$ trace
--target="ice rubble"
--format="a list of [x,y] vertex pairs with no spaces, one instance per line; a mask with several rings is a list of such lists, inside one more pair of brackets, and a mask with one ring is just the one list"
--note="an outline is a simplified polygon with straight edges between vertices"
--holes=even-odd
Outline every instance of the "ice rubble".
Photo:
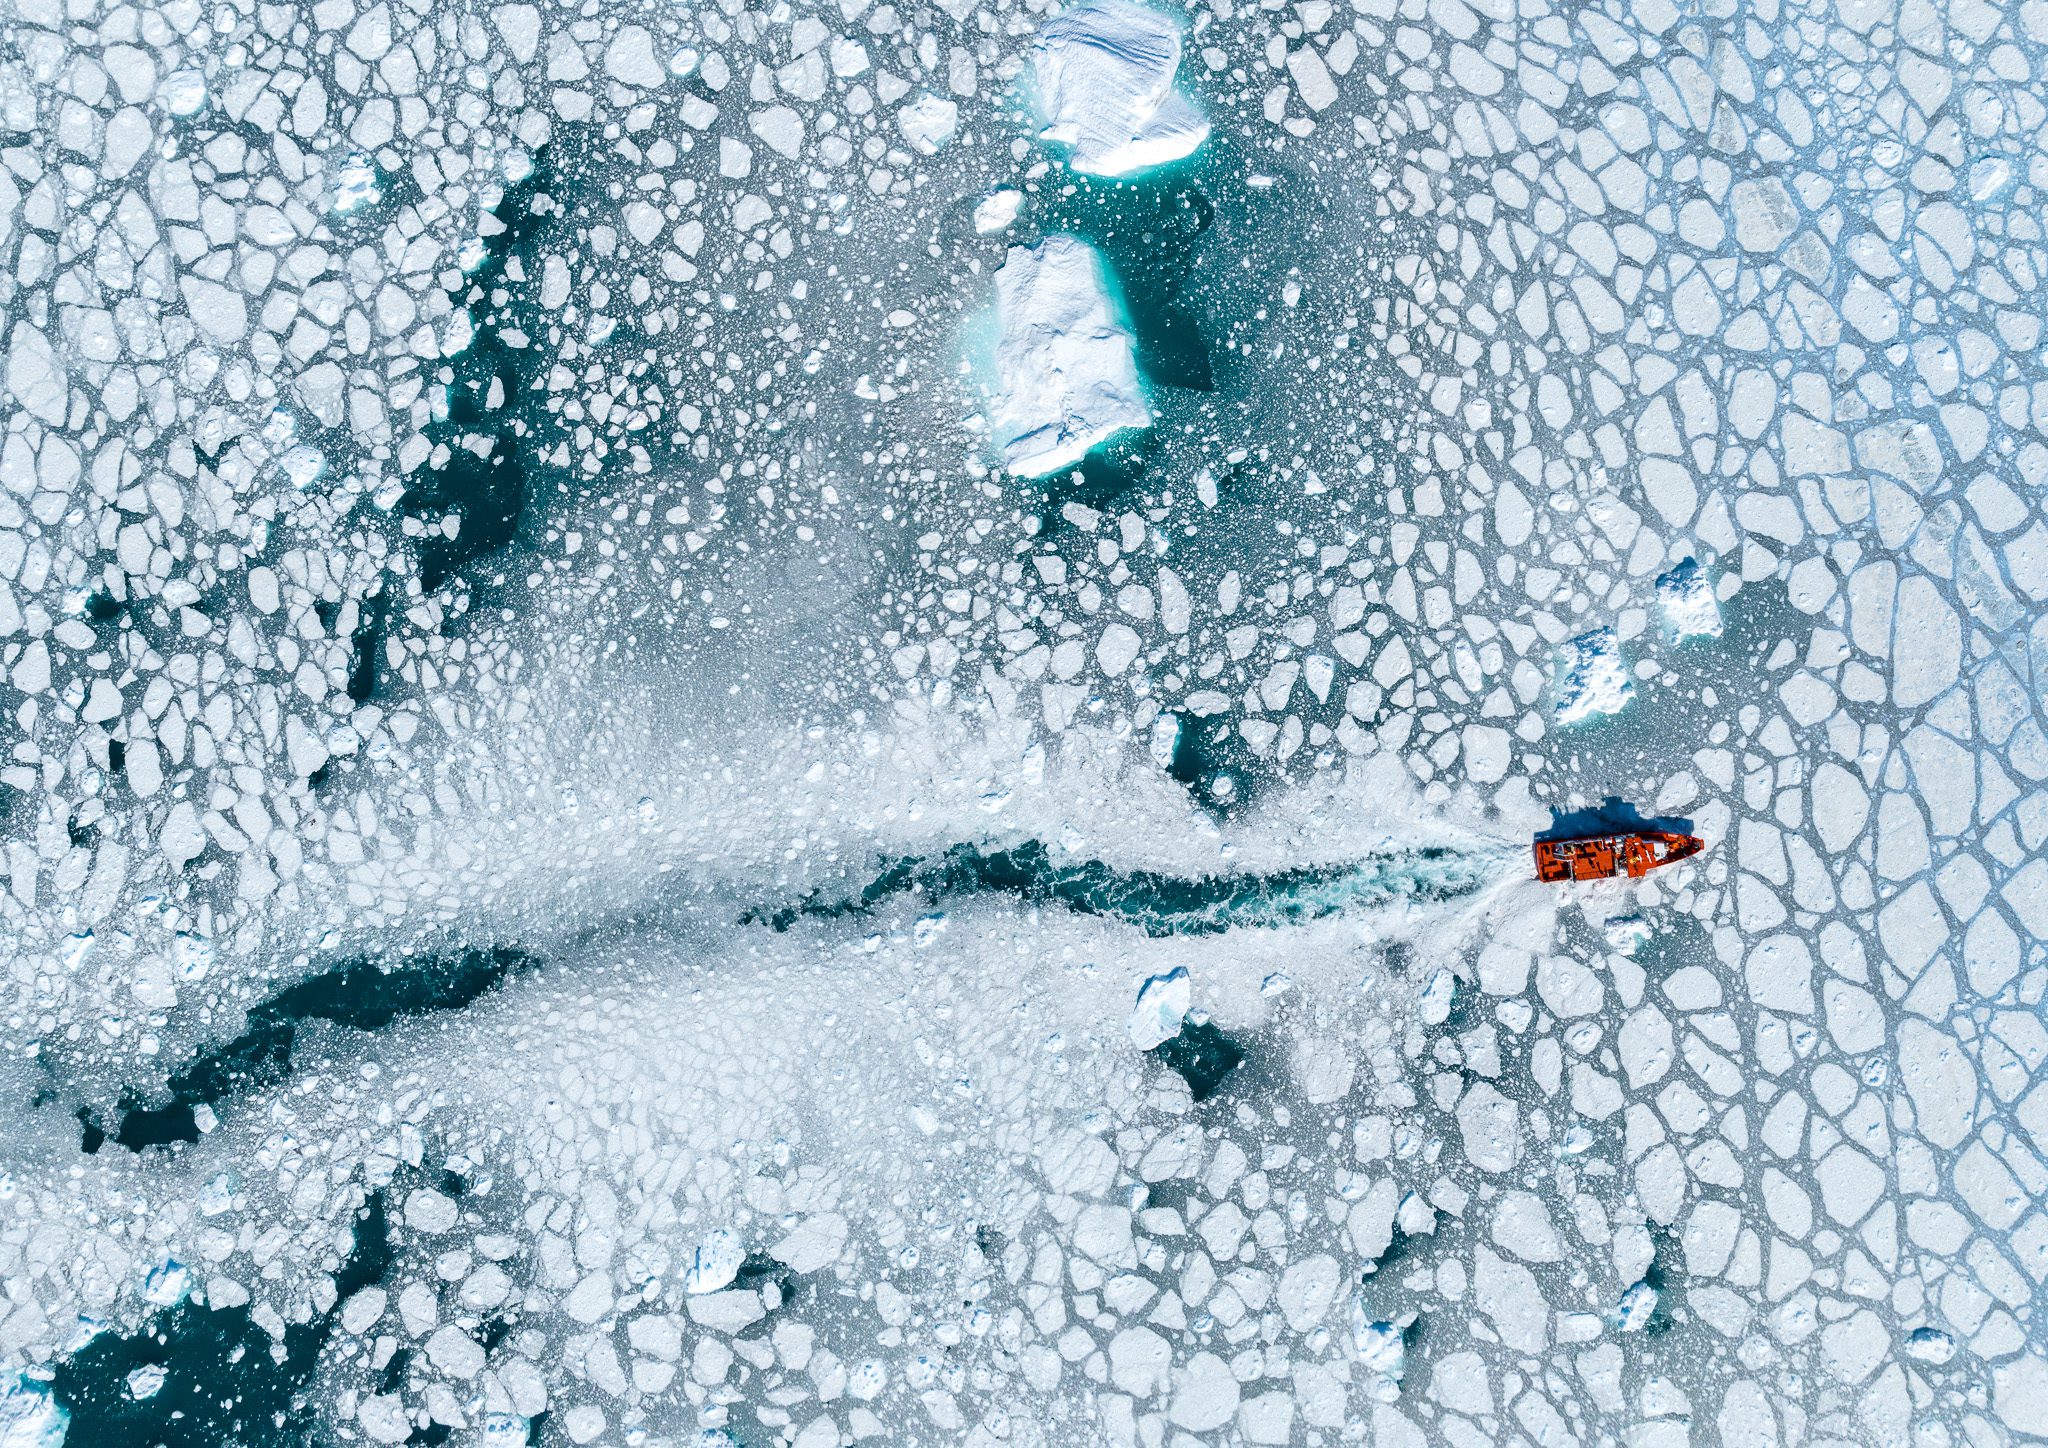
[[1190,155],[1209,134],[1208,121],[1174,87],[1182,50],[1179,29],[1170,17],[1129,0],[1088,0],[1044,22],[1031,52],[1038,104],[1045,121],[1042,137],[1068,147],[1068,164],[1077,172],[1105,176],[1124,176]]
[[995,362],[999,390],[992,408],[992,437],[1008,470],[1021,477],[1037,477],[1077,463],[1088,451],[1124,429],[1149,427],[1153,418],[1136,373],[1133,336],[1113,305],[1100,258],[1085,241],[1058,233],[1032,246],[1013,246],[996,276],[998,335]]

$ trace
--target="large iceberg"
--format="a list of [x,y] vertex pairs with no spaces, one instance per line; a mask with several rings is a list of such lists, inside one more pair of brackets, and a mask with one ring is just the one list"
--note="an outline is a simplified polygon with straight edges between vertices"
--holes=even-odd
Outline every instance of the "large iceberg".
[[1034,46],[1032,61],[1045,139],[1070,147],[1068,162],[1075,172],[1120,177],[1191,154],[1209,134],[1208,122],[1173,86],[1182,51],[1179,32],[1172,19],[1127,0],[1090,0],[1044,22]]
[[992,410],[992,435],[1006,469],[1019,476],[1037,477],[1077,463],[1089,450],[1122,429],[1148,427],[1153,419],[1135,369],[1133,336],[1111,302],[1099,258],[1089,245],[1069,235],[1052,235],[1033,247],[1012,247],[996,276],[998,335],[995,362],[999,386]]

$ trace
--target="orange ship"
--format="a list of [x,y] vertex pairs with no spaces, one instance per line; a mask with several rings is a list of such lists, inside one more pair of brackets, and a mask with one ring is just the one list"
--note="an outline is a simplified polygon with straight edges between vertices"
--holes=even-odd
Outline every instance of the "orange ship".
[[1606,879],[1624,874],[1633,879],[1643,877],[1652,869],[1691,857],[1704,849],[1704,840],[1694,835],[1646,828],[1629,832],[1568,839],[1536,840],[1533,845],[1537,879],[1546,882],[1585,881]]

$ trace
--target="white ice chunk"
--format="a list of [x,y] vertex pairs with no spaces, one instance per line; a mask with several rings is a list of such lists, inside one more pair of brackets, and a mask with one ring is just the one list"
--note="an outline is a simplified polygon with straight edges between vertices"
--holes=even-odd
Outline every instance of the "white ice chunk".
[[1277,1295],[1277,1302],[1290,1327],[1297,1332],[1308,1332],[1321,1322],[1336,1298],[1344,1276],[1336,1258],[1321,1252],[1290,1265],[1281,1278]]
[[1168,1416],[1175,1425],[1197,1433],[1215,1431],[1233,1418],[1241,1401],[1241,1391],[1229,1364],[1215,1353],[1201,1352],[1194,1355],[1178,1372]]
[[144,1285],[143,1296],[148,1303],[161,1306],[173,1305],[183,1299],[188,1288],[190,1275],[185,1266],[174,1258],[168,1258],[149,1273]]
[[800,1274],[819,1270],[837,1260],[844,1247],[848,1234],[848,1223],[837,1213],[824,1213],[804,1218],[771,1251],[771,1255]]
[[352,1335],[360,1335],[383,1316],[387,1303],[387,1295],[384,1289],[375,1286],[362,1289],[350,1296],[343,1305],[341,1319],[344,1330]]
[[426,1353],[430,1361],[447,1376],[464,1381],[472,1380],[483,1368],[485,1361],[484,1349],[462,1329],[453,1324],[447,1324],[437,1329],[426,1342]]
[[1616,1317],[1618,1326],[1623,1333],[1641,1331],[1647,1326],[1656,1308],[1659,1296],[1658,1290],[1646,1281],[1638,1281],[1623,1293],[1618,1303]]
[[1621,659],[1617,639],[1612,629],[1595,629],[1568,641],[1559,649],[1559,665],[1555,691],[1557,718],[1561,724],[1573,724],[1596,714],[1616,714],[1633,699],[1634,686]]
[[1044,138],[1070,147],[1069,166],[1085,174],[1120,176],[1185,157],[1208,136],[1208,122],[1173,87],[1181,55],[1181,38],[1173,19],[1128,0],[1089,0],[1045,22],[1031,53]]
[[1406,1367],[1405,1338],[1404,1328],[1411,1315],[1405,1320],[1380,1319],[1374,1316],[1362,1297],[1354,1297],[1352,1306],[1354,1343],[1362,1367],[1375,1378],[1371,1390],[1379,1401],[1390,1402],[1397,1398]]
[[1013,224],[1021,210],[1024,200],[1024,193],[1017,188],[1005,187],[992,192],[978,204],[973,214],[973,223],[977,234],[990,234],[1005,230]]
[[456,1224],[459,1214],[455,1203],[447,1196],[431,1188],[420,1188],[411,1193],[405,1202],[404,1215],[406,1225],[414,1230],[433,1235],[445,1233]]
[[1518,1104],[1481,1080],[1468,1091],[1457,1107],[1456,1114],[1468,1160],[1484,1172],[1503,1172],[1509,1170],[1518,1161],[1521,1148]]
[[1677,637],[1718,637],[1722,631],[1722,618],[1710,582],[1695,559],[1687,558],[1657,579],[1657,589],[1668,623]]
[[804,132],[804,125],[801,115],[789,106],[775,105],[753,113],[748,120],[752,133],[785,159],[794,159],[801,151]]
[[926,155],[934,154],[956,133],[958,120],[958,109],[956,103],[948,99],[923,93],[903,106],[896,115],[898,128],[914,150]]
[[665,69],[655,54],[653,37],[644,27],[629,25],[617,32],[606,51],[604,61],[607,72],[615,79],[625,84],[645,89],[659,88],[665,80]]
[[998,329],[996,365],[1000,390],[991,409],[992,435],[1007,468],[1017,476],[1038,477],[1070,465],[1121,429],[1149,427],[1153,417],[1141,391],[1135,365],[1133,336],[1112,308],[1099,260],[1090,246],[1071,236],[1053,235],[1033,247],[1012,247],[996,278]]
[[1607,922],[1604,932],[1610,947],[1622,955],[1632,957],[1642,945],[1650,939],[1652,932],[1649,922],[1639,914],[1615,917]]
[[48,1384],[26,1377],[17,1377],[0,1392],[0,1448],[61,1448],[68,1431],[69,1414],[52,1396]]
[[1106,677],[1116,677],[1123,674],[1142,649],[1142,640],[1135,630],[1121,623],[1112,623],[1105,630],[1096,647],[1097,661]]
[[68,376],[47,336],[23,318],[17,318],[10,335],[5,379],[8,390],[26,411],[55,426],[62,425],[66,418],[68,405]]
[[1130,1036],[1140,1050],[1151,1050],[1178,1035],[1191,1004],[1191,981],[1185,967],[1176,967],[1163,974],[1148,978],[1141,986],[1129,1023]]
[[690,1295],[705,1295],[722,1291],[735,1280],[746,1256],[746,1247],[740,1236],[730,1229],[715,1229],[705,1237],[695,1251],[692,1262],[685,1274],[684,1289]]
[[152,1363],[136,1369],[128,1374],[125,1381],[128,1397],[141,1402],[152,1397],[162,1388],[167,1376],[165,1366]]

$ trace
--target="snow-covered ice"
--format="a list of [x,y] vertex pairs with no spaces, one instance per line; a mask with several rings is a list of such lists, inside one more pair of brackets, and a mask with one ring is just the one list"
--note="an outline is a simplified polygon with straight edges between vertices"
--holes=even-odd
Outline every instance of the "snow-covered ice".
[[1056,233],[1033,246],[1013,246],[996,276],[996,392],[991,419],[993,438],[1007,470],[1021,477],[1037,477],[1068,467],[1121,430],[1148,427],[1153,419],[1136,372],[1133,336],[1115,307],[1098,253],[1076,237]]
[[1574,724],[1596,715],[1613,715],[1624,709],[1634,696],[1634,684],[1623,662],[1614,630],[1602,628],[1583,633],[1558,646],[1554,694],[1556,719],[1561,724]]
[[0,1448],[60,1448],[67,1436],[69,1414],[52,1396],[47,1382],[17,1375],[0,1392]]
[[1192,1002],[1192,983],[1187,969],[1177,966],[1165,973],[1147,978],[1141,983],[1128,1023],[1129,1036],[1139,1050],[1149,1050],[1179,1034]]
[[1179,24],[1164,12],[1126,0],[1084,0],[1041,24],[1031,54],[1037,99],[1044,121],[1043,137],[1067,148],[1067,163],[1079,173],[1122,177],[1184,157],[1200,146],[1210,132],[1207,120],[1175,87],[1182,51]]
[[1709,578],[1695,559],[1688,558],[1657,578],[1658,596],[1669,626],[1676,637],[1718,637],[1723,630],[1719,606]]
[[973,225],[978,234],[991,234],[1007,230],[1015,221],[1022,209],[1025,199],[1024,192],[1012,186],[993,190],[976,205],[973,215]]
[[[2043,21],[2030,5],[1062,4],[623,5],[21,3],[0,46],[0,942],[0,1446],[218,1441],[850,1444],[1705,1442],[1995,1448],[2048,1439],[2048,957],[2048,442],[2043,439]],[[1706,840],[1685,863],[1593,889],[1530,880],[1529,839],[1624,807]]]

